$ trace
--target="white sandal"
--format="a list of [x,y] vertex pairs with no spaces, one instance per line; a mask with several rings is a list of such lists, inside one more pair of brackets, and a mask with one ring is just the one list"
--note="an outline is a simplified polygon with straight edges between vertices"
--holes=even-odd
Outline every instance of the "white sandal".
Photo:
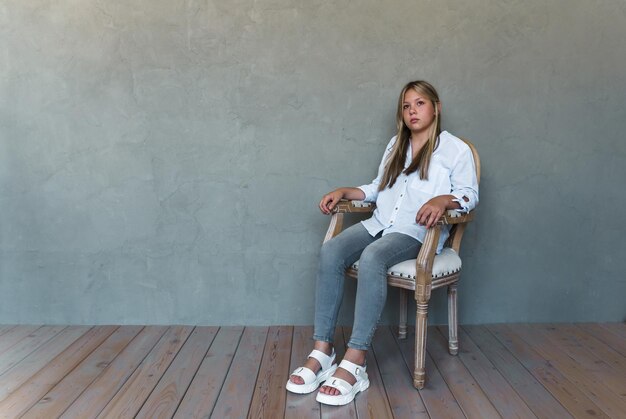
[[338,365],[334,364],[335,358],[335,352],[333,347],[331,355],[327,355],[323,352],[314,349],[307,357],[316,359],[321,366],[321,368],[316,375],[311,369],[304,367],[299,367],[290,374],[300,377],[304,380],[304,384],[296,384],[289,379],[286,385],[286,389],[292,393],[301,394],[306,394],[314,391],[336,371]]
[[338,395],[331,395],[318,392],[316,399],[319,402],[324,404],[337,406],[347,404],[351,402],[359,392],[364,391],[369,387],[370,383],[366,371],[366,367],[358,365],[344,359],[339,365],[339,367],[351,373],[356,378],[356,382],[352,385],[343,379],[332,377],[323,385],[339,390],[340,394]]

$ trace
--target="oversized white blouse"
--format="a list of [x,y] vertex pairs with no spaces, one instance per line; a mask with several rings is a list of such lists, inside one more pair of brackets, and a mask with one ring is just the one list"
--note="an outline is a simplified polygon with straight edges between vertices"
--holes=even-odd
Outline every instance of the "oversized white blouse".
[[[361,222],[373,237],[382,231],[384,235],[394,232],[403,233],[415,238],[423,243],[426,233],[426,228],[416,223],[415,219],[418,211],[427,201],[436,196],[452,194],[462,208],[458,211],[469,212],[478,204],[478,185],[474,160],[468,144],[444,130],[439,136],[439,143],[432,156],[427,180],[420,180],[418,170],[408,175],[401,173],[392,187],[379,192],[378,189],[384,172],[385,162],[396,140],[395,136],[390,140],[379,166],[377,177],[369,184],[357,187],[365,193],[365,202],[376,202],[376,208],[371,218]],[[449,235],[449,226],[443,226],[438,244],[437,253],[441,252],[444,243]],[[405,168],[409,167],[412,157],[412,151],[409,145],[405,162]]]

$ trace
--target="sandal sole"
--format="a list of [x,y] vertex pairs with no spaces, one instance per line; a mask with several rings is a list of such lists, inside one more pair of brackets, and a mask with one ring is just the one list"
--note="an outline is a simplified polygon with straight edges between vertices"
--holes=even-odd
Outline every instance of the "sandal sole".
[[345,405],[353,401],[357,394],[368,389],[370,384],[369,379],[359,382],[355,383],[350,393],[343,395],[327,395],[322,393],[318,393],[316,400],[320,403],[328,405],[339,406]]

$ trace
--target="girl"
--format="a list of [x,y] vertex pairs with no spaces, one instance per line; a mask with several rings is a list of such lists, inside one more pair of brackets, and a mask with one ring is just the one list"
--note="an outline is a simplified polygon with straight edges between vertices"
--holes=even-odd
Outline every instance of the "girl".
[[[301,395],[315,390],[324,382],[317,396],[319,402],[332,405],[343,405],[352,401],[358,392],[366,390],[369,384],[365,363],[365,358],[385,303],[387,287],[386,275],[389,267],[405,260],[414,259],[418,253],[427,230],[435,225],[446,210],[454,209],[469,213],[478,203],[478,187],[475,167],[470,148],[460,139],[441,129],[441,104],[435,88],[424,80],[407,83],[400,93],[397,110],[397,133],[388,144],[379,167],[377,177],[368,185],[340,188],[326,194],[319,203],[320,211],[329,215],[341,199],[375,202],[376,208],[372,217],[345,230],[322,246],[317,280],[314,328],[314,348],[303,366],[294,371],[287,382],[287,390]],[[337,367],[333,343],[334,332],[343,295],[344,270],[358,260],[359,266],[353,330],[344,358]],[[442,228],[437,253],[441,250],[450,230]]]

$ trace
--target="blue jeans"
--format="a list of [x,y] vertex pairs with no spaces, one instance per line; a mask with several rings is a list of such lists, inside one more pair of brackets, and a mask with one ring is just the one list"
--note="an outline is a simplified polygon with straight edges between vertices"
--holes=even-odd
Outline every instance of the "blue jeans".
[[416,258],[422,244],[418,240],[402,233],[392,233],[382,236],[382,232],[373,238],[360,222],[345,230],[322,246],[316,286],[315,318],[313,340],[333,343],[337,318],[343,297],[345,270],[359,259],[359,266],[354,321],[351,338],[348,343],[348,347],[361,350],[368,350],[385,304],[387,292],[387,283],[386,276],[388,268],[400,262]]

